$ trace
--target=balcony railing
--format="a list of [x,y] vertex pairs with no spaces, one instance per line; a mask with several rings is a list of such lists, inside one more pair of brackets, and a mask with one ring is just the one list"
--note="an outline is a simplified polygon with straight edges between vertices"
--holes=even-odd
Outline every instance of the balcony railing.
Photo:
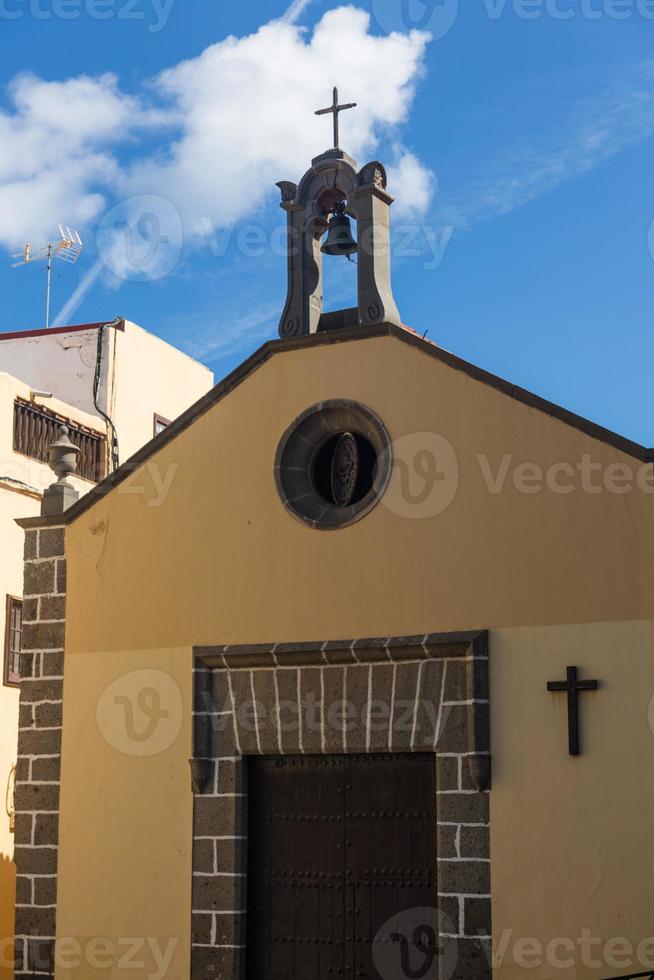
[[41,406],[17,398],[14,404],[14,426],[13,445],[14,451],[42,462],[47,462],[47,449],[57,439],[59,427],[64,424],[68,427],[71,441],[80,448],[81,454],[76,475],[98,483],[105,475],[106,461],[106,440],[100,433],[71,421]]

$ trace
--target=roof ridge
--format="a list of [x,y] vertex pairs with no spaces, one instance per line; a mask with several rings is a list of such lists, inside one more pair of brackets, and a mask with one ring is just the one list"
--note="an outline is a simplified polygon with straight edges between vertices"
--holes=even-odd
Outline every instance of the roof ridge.
[[421,336],[411,328],[385,323],[378,325],[352,328],[313,334],[293,338],[267,341],[158,435],[148,442],[116,470],[95,486],[66,512],[53,518],[28,518],[17,521],[22,527],[69,524],[89,509],[153,456],[157,452],[185,430],[276,354],[313,347],[390,336],[416,347],[424,353],[521,402],[555,418],[587,435],[645,463],[654,462],[654,449],[643,446],[458,357]]
[[5,332],[0,332],[0,341],[20,339],[27,339],[37,337],[79,332],[98,329],[103,326],[109,326],[113,325],[116,329],[125,330],[125,319],[121,317],[114,320],[66,326],[43,328],[29,330]]

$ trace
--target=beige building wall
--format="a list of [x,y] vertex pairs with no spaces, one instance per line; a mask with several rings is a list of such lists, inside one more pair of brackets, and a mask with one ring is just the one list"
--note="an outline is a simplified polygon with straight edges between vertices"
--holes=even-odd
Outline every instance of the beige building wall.
[[[650,936],[654,893],[649,836],[654,806],[654,785],[647,779],[654,745],[647,714],[654,687],[651,581],[652,522],[651,468],[563,423],[389,337],[296,350],[277,355],[70,526],[67,537],[69,601],[63,742],[58,930],[61,937],[134,935],[135,924],[162,944],[175,939],[174,966],[182,974],[188,962],[191,791],[188,767],[191,739],[190,670],[192,645],[332,639],[485,628],[491,631],[493,790],[491,794],[493,909],[496,944],[510,934],[495,974],[503,980],[525,976],[514,943],[531,937],[544,948],[533,976],[591,978],[627,971],[585,967],[577,940],[590,928],[605,942],[624,935],[633,945]],[[274,490],[273,461],[278,442],[290,422],[310,405],[328,398],[354,398],[375,411],[389,429],[397,462],[385,499],[361,522],[338,532],[314,532],[287,514]],[[108,684],[144,668],[172,677],[181,703],[178,735],[148,759],[123,754],[96,709]],[[446,508],[427,515],[402,487],[402,460],[409,466],[434,436],[446,438],[455,456],[441,446]],[[601,691],[581,697],[586,754],[575,760],[567,755],[565,697],[546,693],[546,681],[562,678],[569,662],[602,681]],[[548,964],[545,946],[558,937],[573,943],[573,967]],[[575,479],[586,456],[595,468],[592,486]],[[508,456],[507,479],[501,491],[488,485]],[[572,469],[573,491],[561,493],[562,464]],[[550,481],[534,493],[534,463]],[[410,493],[421,490],[404,470]],[[629,472],[633,489],[622,493]],[[60,968],[56,980],[73,975]]]
[[121,462],[125,461],[154,436],[154,414],[172,422],[213,386],[213,373],[203,365],[141,327],[125,320],[124,331],[114,331],[114,348],[111,353],[112,359],[111,414],[120,438]]
[[95,415],[92,393],[92,382],[96,363],[98,332],[95,327],[65,331],[57,329],[36,331],[23,334],[0,335],[0,369],[8,374],[21,379],[33,389],[49,392],[75,409]]
[[[126,460],[154,435],[154,414],[172,421],[213,386],[213,373],[203,365],[138,325],[126,320],[118,327],[107,328],[104,333],[101,380],[98,396],[99,405],[114,421],[119,436],[121,462]],[[11,335],[7,339],[0,333],[0,370],[25,382],[31,388],[51,393],[64,404],[93,418],[93,427],[105,433],[106,422],[98,413],[93,400],[93,382],[97,358],[98,328],[85,329],[40,331],[31,336]]]

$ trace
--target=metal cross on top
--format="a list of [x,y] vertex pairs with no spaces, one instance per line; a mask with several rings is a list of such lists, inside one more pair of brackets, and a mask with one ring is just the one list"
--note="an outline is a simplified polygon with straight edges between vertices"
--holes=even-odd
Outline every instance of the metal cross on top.
[[565,681],[547,682],[547,690],[551,692],[567,692],[568,708],[569,754],[573,756],[581,755],[579,732],[579,718],[578,695],[580,691],[593,691],[598,689],[600,683],[596,680],[578,680],[578,668],[574,666],[568,666]]
[[330,107],[316,111],[315,114],[318,115],[333,114],[334,118],[334,148],[339,150],[339,115],[341,111],[352,109],[356,107],[357,103],[351,103],[339,105],[338,98],[338,89],[334,86],[333,93],[333,103]]

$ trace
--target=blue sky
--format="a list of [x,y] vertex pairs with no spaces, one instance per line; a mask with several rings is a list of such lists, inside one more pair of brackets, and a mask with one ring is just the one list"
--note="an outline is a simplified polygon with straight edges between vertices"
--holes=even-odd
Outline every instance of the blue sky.
[[[87,244],[77,266],[56,264],[52,310],[70,324],[126,316],[206,362],[220,377],[276,332],[286,290],[285,260],[276,244],[283,221],[275,180],[296,179],[331,141],[328,121],[313,118],[312,109],[328,104],[333,83],[360,107],[343,118],[343,145],[363,163],[374,157],[389,163],[394,194],[394,290],[405,323],[462,356],[649,446],[654,443],[650,366],[654,352],[654,195],[651,177],[654,160],[654,0],[367,0],[347,5],[324,0],[235,4],[203,0],[0,0],[2,43],[0,114],[0,286],[4,300],[0,330],[42,326],[42,268],[10,269],[12,244],[54,234],[58,221],[79,227]],[[351,304],[353,268],[331,263],[326,278],[328,308]],[[168,237],[149,266],[130,263],[121,228],[138,248]]]

